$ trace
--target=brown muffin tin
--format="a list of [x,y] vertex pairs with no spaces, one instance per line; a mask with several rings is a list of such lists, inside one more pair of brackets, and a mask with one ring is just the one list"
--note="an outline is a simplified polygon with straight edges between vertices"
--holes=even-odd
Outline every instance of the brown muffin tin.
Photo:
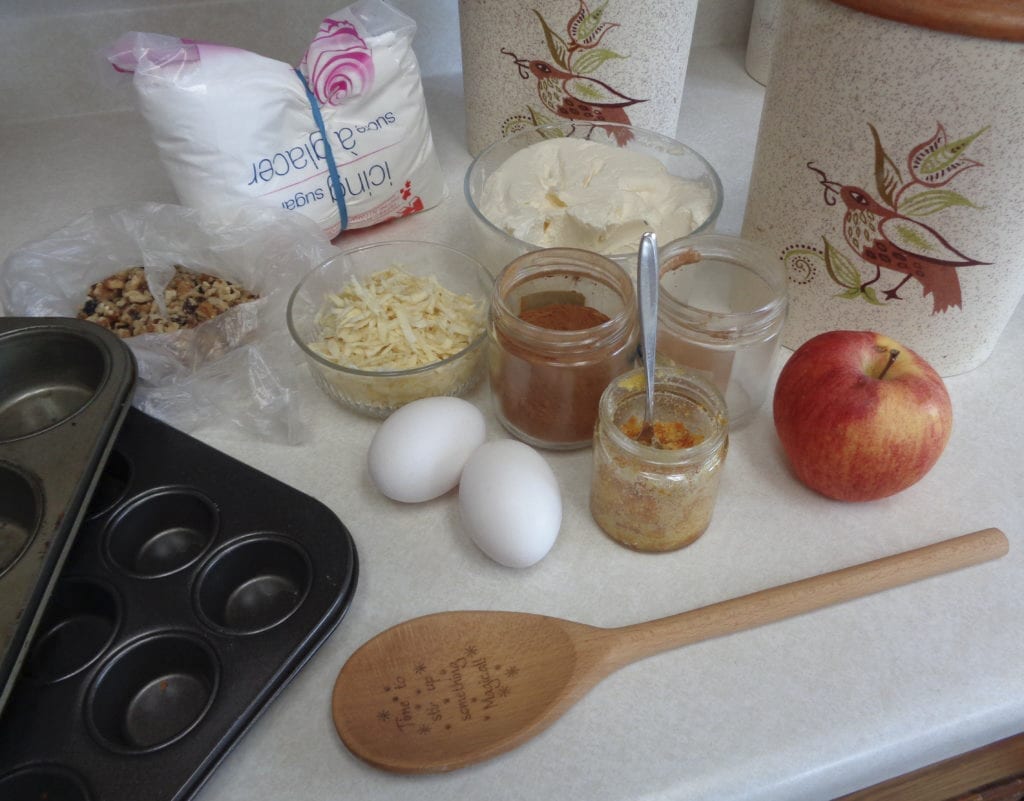
[[95,325],[72,319],[0,317],[0,707],[2,711],[39,620],[116,434],[129,407],[136,374],[135,361],[128,347],[116,336]]
[[83,521],[27,651],[21,673],[0,720],[0,797],[7,801],[98,801],[186,799],[195,793],[244,732],[344,617],[355,591],[359,563],[352,537],[336,515],[320,502],[133,408],[127,415],[100,476]]

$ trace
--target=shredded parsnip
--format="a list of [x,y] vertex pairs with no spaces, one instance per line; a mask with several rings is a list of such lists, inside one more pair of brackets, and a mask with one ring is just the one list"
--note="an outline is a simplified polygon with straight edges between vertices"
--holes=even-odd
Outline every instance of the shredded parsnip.
[[312,350],[332,362],[355,369],[389,371],[417,368],[451,357],[469,346],[482,332],[484,325],[484,303],[466,295],[459,295],[441,286],[436,277],[417,277],[395,265],[367,276],[362,282],[354,277],[337,293],[328,294],[325,307],[316,318],[317,328],[322,338],[308,344]]

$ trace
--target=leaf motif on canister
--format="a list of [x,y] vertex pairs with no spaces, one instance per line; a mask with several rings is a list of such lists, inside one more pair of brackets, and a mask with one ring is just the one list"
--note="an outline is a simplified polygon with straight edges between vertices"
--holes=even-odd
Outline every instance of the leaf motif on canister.
[[571,41],[582,48],[591,48],[596,47],[607,32],[615,27],[619,27],[619,23],[601,23],[607,4],[607,0],[591,12],[584,0],[580,0],[579,9],[569,22],[567,28],[567,32]]
[[843,292],[838,294],[837,297],[848,299],[862,298],[872,305],[884,305],[878,298],[874,287],[864,284],[860,273],[852,261],[830,243],[826,236],[822,238],[825,246],[824,258],[826,270],[834,282],[847,289]]
[[563,38],[550,27],[540,12],[534,9],[534,12],[540,21],[550,55],[555,63],[563,69],[568,69],[569,47]]
[[943,125],[939,122],[935,135],[911,150],[908,156],[908,166],[915,181],[934,187],[946,184],[961,172],[972,167],[983,166],[980,162],[967,158],[965,154],[968,147],[977,137],[988,130],[987,126],[968,136],[949,142]]
[[954,190],[928,189],[907,197],[900,202],[899,211],[909,217],[924,217],[954,206],[962,206],[974,208],[981,208]]
[[872,124],[868,123],[874,142],[875,174],[876,186],[880,197],[890,206],[895,206],[895,192],[903,185],[903,180],[896,165],[886,152],[881,142],[880,136]]
[[859,288],[861,281],[861,276],[851,260],[831,244],[827,237],[823,237],[825,248],[824,259],[827,272],[832,278],[834,282],[849,289]]
[[574,61],[574,68],[576,73],[582,75],[592,73],[606,61],[613,59],[620,59],[625,57],[607,48],[599,48],[581,53],[577,55]]
[[[544,114],[536,109],[532,106],[527,106],[533,127],[552,125],[557,124],[557,119],[551,116]],[[560,137],[566,135],[560,130],[550,132],[546,132],[542,134],[545,138]]]

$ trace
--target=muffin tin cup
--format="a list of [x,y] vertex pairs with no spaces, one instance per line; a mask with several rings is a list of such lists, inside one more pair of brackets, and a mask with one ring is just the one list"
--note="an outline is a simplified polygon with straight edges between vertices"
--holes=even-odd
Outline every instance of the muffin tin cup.
[[0,713],[7,701],[61,567],[79,527],[83,514],[130,404],[136,373],[135,360],[127,346],[116,336],[94,324],[72,319],[0,317],[0,564]]
[[257,717],[342,620],[356,588],[358,565],[354,543],[342,522],[325,505],[136,410],[129,411],[44,615],[0,724],[0,797],[14,801],[40,798],[97,801],[144,797],[152,801],[181,801],[192,796]]
[[94,801],[87,787],[79,776],[59,765],[37,764],[22,768],[0,778],[0,797],[12,801],[22,801],[44,799],[48,801]]
[[160,749],[185,736],[202,721],[219,692],[221,671],[215,651],[205,640],[187,631],[160,631],[145,636],[123,647],[103,664],[89,689],[83,716],[94,739],[108,750],[129,754],[139,754]]
[[66,579],[59,582],[49,601],[44,615],[34,637],[27,659],[22,668],[22,681],[39,684],[55,683],[72,677],[93,663],[113,642],[123,614],[121,598],[109,582],[87,579]]

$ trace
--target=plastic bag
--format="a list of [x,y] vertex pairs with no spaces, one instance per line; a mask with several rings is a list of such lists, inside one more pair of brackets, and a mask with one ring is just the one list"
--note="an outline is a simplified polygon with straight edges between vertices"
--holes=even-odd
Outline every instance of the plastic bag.
[[144,266],[154,301],[162,305],[163,291],[177,264],[233,281],[259,294],[259,299],[238,305],[193,328],[166,333],[146,333],[125,339],[137,359],[139,373],[133,405],[187,432],[210,422],[230,422],[245,431],[268,441],[293,444],[303,441],[306,432],[296,390],[305,376],[303,363],[286,327],[286,306],[292,290],[305,272],[338,253],[312,222],[302,217],[253,204],[213,218],[180,206],[150,203],[135,207],[96,209],[47,237],[15,249],[0,269],[0,301],[9,316],[76,316],[91,285],[132,266]]
[[417,61],[411,45],[416,23],[381,0],[360,0],[325,19],[296,71],[290,65],[243,50],[155,34],[131,33],[122,36],[105,55],[118,71],[131,72],[141,112],[147,121],[161,159],[182,204],[201,209],[229,202],[257,201],[311,217],[331,239],[346,228],[360,228],[430,208],[444,199],[446,188],[433,144]]

